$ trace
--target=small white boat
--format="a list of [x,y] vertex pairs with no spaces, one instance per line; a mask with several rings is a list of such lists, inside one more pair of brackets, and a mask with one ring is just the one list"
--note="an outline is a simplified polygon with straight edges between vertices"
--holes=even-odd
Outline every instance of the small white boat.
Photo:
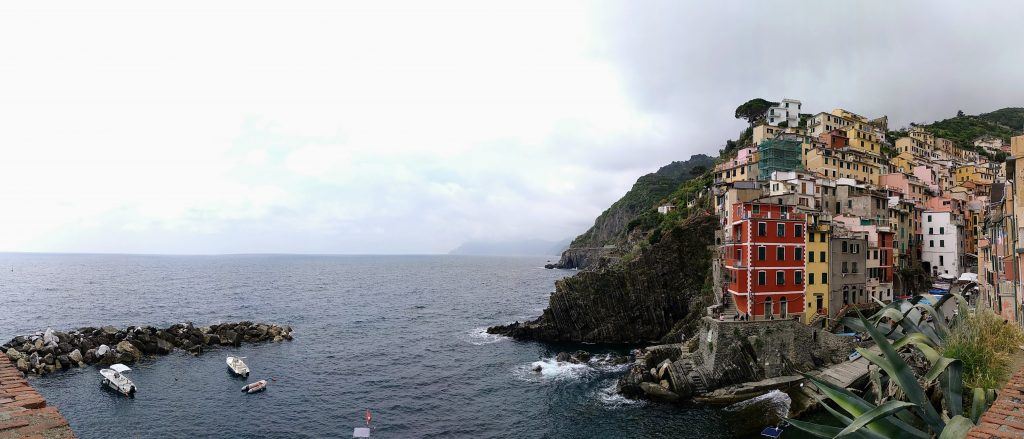
[[255,393],[261,391],[265,389],[267,385],[267,380],[260,380],[253,383],[248,384],[242,388],[242,392],[249,393]]
[[110,368],[100,370],[100,373],[103,378],[102,383],[119,392],[129,397],[133,397],[136,392],[136,388],[134,384],[124,373],[130,371],[130,368],[122,364],[118,363],[110,366]]
[[235,374],[243,377],[247,377],[249,375],[250,371],[247,365],[243,361],[244,357],[236,357],[230,356],[226,358],[226,362],[230,370]]

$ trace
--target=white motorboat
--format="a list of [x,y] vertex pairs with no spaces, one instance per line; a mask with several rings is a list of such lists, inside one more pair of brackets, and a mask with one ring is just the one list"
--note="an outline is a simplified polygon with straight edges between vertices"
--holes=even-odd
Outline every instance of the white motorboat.
[[242,392],[248,393],[250,394],[255,393],[261,391],[265,389],[267,385],[267,380],[260,380],[253,383],[248,384],[242,388]]
[[236,357],[230,356],[226,358],[226,362],[230,370],[235,374],[243,377],[247,377],[249,375],[250,371],[247,365],[243,361],[244,357]]
[[118,363],[110,366],[110,368],[100,370],[100,373],[103,378],[102,383],[119,392],[129,397],[133,397],[137,390],[135,384],[123,373],[130,371],[130,368],[122,364]]

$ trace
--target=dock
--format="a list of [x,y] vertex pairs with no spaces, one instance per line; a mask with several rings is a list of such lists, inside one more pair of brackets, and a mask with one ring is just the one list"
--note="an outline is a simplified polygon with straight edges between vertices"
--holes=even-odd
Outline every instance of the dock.
[[[867,378],[869,374],[869,365],[872,363],[861,355],[854,360],[839,363],[809,372],[814,376],[842,388],[848,388]],[[798,389],[794,389],[790,394],[793,399],[794,405],[791,409],[791,414],[800,413],[816,405],[819,399],[825,399],[824,395],[812,384],[808,382]],[[880,348],[873,346],[867,350],[880,356]]]
[[75,437],[67,421],[55,407],[48,406],[46,400],[28,383],[23,374],[10,361],[6,355],[0,354],[0,439],[29,438],[63,439]]

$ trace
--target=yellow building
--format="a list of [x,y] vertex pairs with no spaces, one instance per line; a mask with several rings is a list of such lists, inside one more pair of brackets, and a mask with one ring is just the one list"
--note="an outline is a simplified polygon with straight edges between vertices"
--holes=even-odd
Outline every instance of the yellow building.
[[972,182],[978,185],[991,185],[994,179],[992,171],[989,168],[973,164],[962,166],[956,168],[954,178],[956,183]]
[[897,153],[902,153],[906,152],[911,154],[915,157],[925,157],[929,156],[930,146],[920,139],[912,137],[902,137],[896,141],[895,147]]
[[829,265],[828,260],[831,229],[829,221],[820,213],[808,214],[805,238],[805,300],[806,304],[804,322],[810,324],[818,314],[827,315],[829,289],[828,281]]
[[890,160],[891,168],[891,172],[900,172],[906,174],[911,174],[916,164],[916,160],[910,152],[901,152]]
[[814,172],[827,178],[835,179],[840,178],[851,178],[861,182],[877,184],[880,176],[882,174],[881,157],[848,147],[838,149],[826,148],[816,148],[805,150],[804,164],[807,171]]

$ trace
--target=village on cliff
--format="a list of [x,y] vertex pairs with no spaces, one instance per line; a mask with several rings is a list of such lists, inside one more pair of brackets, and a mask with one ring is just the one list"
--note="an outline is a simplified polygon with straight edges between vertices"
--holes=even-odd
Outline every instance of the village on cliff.
[[[830,329],[852,310],[929,292],[939,297],[953,288],[992,309],[1010,321],[1021,322],[1020,258],[1017,227],[1024,218],[1024,200],[1014,201],[1024,179],[1017,176],[1016,159],[1024,155],[1024,135],[1006,140],[988,135],[975,139],[972,145],[961,145],[918,126],[891,132],[886,116],[870,118],[842,109],[802,115],[800,100],[784,99],[753,121],[751,143],[723,156],[713,171],[714,183],[711,189],[720,225],[717,235],[719,278],[716,287],[723,299],[722,318],[742,320],[798,319],[809,325]],[[660,213],[670,213],[676,206],[659,206]],[[906,134],[896,139],[891,133]]]

